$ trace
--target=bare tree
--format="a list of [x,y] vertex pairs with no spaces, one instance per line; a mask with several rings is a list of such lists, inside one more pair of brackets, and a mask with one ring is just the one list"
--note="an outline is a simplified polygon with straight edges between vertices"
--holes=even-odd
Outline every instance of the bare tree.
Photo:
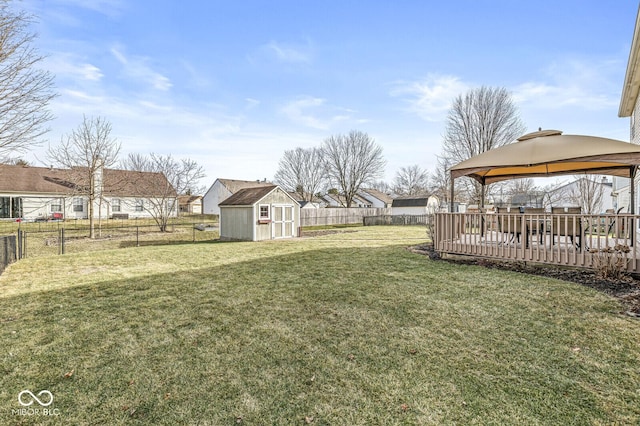
[[372,182],[368,183],[368,187],[369,189],[373,189],[385,194],[389,194],[393,192],[392,188],[388,183],[383,180],[379,180]]
[[[448,115],[443,143],[443,150],[446,156],[451,160],[453,165],[494,148],[510,143],[525,132],[525,127],[521,119],[508,91],[503,88],[483,87],[471,90],[464,95],[460,95],[454,100]],[[480,195],[480,184],[471,179],[465,179],[470,201],[481,204]]]
[[[440,200],[441,206],[450,206],[450,189],[451,179],[449,170],[453,164],[453,161],[445,155],[437,157],[437,163],[436,168],[430,179],[430,188],[434,195],[436,195]],[[455,194],[460,194],[460,182],[456,181]]]
[[279,168],[275,175],[274,180],[286,190],[297,193],[303,201],[312,201],[315,195],[325,189],[327,183],[327,179],[321,150],[315,147],[306,149],[298,147],[293,150],[287,150],[279,162]]
[[31,45],[36,35],[28,31],[32,18],[28,13],[14,11],[10,6],[10,0],[0,0],[0,157],[4,157],[25,151],[31,146],[40,142],[39,138],[49,130],[44,125],[53,118],[47,108],[50,101],[56,96],[53,91],[53,75],[47,71],[36,68],[43,59]]
[[416,164],[411,166],[401,167],[396,173],[394,181],[394,191],[399,195],[408,196],[412,196],[425,194],[428,190],[429,180],[429,173]]
[[382,155],[382,149],[367,133],[353,130],[346,135],[338,134],[325,139],[322,148],[323,157],[326,165],[326,172],[332,184],[336,185],[344,198],[345,207],[351,207],[354,198],[363,185],[375,181],[384,171],[385,161]]
[[94,221],[96,202],[98,209],[98,218],[101,217],[103,182],[103,170],[114,165],[117,161],[121,145],[111,135],[112,125],[102,117],[89,118],[85,116],[82,123],[65,138],[61,139],[60,145],[48,148],[47,158],[65,170],[66,185],[70,188],[70,192],[75,195],[82,195],[88,197],[88,214],[90,233],[90,238],[95,238],[95,228]]
[[593,214],[602,213],[602,204],[605,191],[604,185],[602,183],[601,177],[597,176],[576,176],[576,180],[573,185],[569,185],[568,197],[571,203],[581,207],[582,212],[585,214]]
[[143,208],[151,215],[162,232],[166,232],[170,217],[176,215],[178,207],[177,200],[179,194],[193,193],[198,186],[199,180],[205,176],[204,169],[193,160],[187,159],[176,160],[170,155],[160,155],[152,153],[147,156],[131,153],[123,163],[124,168],[131,171],[139,172],[135,182],[136,196],[144,200]]

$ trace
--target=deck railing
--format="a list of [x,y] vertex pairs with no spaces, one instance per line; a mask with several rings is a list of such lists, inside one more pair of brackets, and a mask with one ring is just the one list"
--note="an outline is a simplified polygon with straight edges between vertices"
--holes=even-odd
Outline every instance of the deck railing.
[[621,256],[626,259],[627,271],[632,272],[640,272],[636,242],[640,215],[599,215],[533,213],[514,213],[437,213],[433,233],[435,250],[443,254],[467,255],[507,260],[524,261],[590,268],[597,267],[603,256],[612,255]]

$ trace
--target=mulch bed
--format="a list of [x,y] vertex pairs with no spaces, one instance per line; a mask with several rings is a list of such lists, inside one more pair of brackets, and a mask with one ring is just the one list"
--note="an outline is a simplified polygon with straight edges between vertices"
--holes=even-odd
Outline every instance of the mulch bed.
[[512,271],[535,275],[545,276],[576,283],[595,289],[619,299],[623,307],[623,313],[640,319],[640,281],[638,277],[628,276],[623,280],[610,280],[597,277],[594,271],[588,270],[555,267],[548,265],[543,265],[520,262],[513,262],[497,261],[488,259],[459,257],[442,259],[431,245],[422,245],[409,248],[413,252],[429,256],[433,260],[440,260],[458,264],[477,265],[485,267]]

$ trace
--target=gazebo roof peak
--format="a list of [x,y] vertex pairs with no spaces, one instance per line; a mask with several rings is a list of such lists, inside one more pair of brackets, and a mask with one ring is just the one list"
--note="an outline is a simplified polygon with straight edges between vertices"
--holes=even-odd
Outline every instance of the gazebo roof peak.
[[562,134],[563,132],[559,130],[541,130],[541,128],[540,127],[538,131],[529,133],[517,138],[517,141],[523,141],[531,139],[538,137],[553,136],[557,136]]

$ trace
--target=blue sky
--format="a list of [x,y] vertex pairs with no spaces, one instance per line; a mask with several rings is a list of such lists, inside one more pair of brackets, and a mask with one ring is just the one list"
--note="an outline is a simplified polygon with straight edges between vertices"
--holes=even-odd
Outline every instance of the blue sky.
[[[638,1],[564,0],[525,2],[511,0],[409,1],[297,0],[293,1],[23,0],[16,4],[36,15],[37,49],[48,57],[43,65],[55,74],[58,96],[51,106],[55,119],[47,139],[53,145],[81,123],[83,115],[104,117],[112,123],[114,136],[122,143],[122,153],[158,153],[193,158],[204,167],[208,177],[201,183],[208,186],[218,177],[241,179],[272,179],[284,149],[319,146],[326,137],[354,129],[366,132],[382,146],[387,163],[384,179],[391,181],[399,167],[417,164],[432,172],[440,151],[446,116],[453,98],[481,85],[503,87],[510,90],[528,130],[558,129],[567,134],[587,134],[629,141],[629,118],[618,118],[618,106],[638,8]],[[45,165],[44,148],[34,150],[27,159]]]

